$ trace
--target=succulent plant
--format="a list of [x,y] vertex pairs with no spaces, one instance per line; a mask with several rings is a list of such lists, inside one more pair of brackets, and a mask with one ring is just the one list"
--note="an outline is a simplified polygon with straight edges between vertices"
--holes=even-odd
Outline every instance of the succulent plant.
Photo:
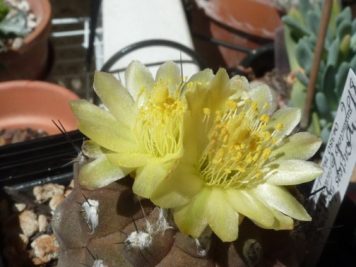
[[0,51],[8,51],[8,45],[6,44],[7,40],[12,39],[16,37],[23,37],[27,35],[30,31],[30,30],[27,24],[27,15],[24,11],[15,8],[10,5],[4,0],[0,0]]
[[0,0],[0,21],[1,21],[5,18],[9,11],[9,7],[4,3],[4,0]]
[[[327,141],[346,79],[349,68],[356,69],[356,20],[352,18],[351,9],[348,7],[342,10],[338,0],[334,0],[328,29],[316,84],[315,93],[309,130],[322,138],[323,142]],[[303,108],[306,96],[306,90],[309,80],[315,46],[319,29],[321,14],[321,4],[317,5],[312,5],[306,0],[301,0],[298,8],[292,8],[289,12],[287,16],[283,17],[285,28],[286,45],[291,69],[296,77],[291,94],[291,105]]]
[[[273,4],[277,7],[283,10],[288,10],[292,7],[298,5],[299,1],[300,0],[272,0]],[[314,4],[319,3],[323,0],[308,0],[310,2],[308,3]]]
[[[294,220],[310,221],[311,217],[291,192],[290,186],[310,181],[321,174],[321,168],[308,160],[320,147],[321,141],[310,133],[291,133],[300,120],[300,111],[296,108],[284,108],[277,111],[275,98],[268,86],[259,83],[249,84],[246,78],[237,75],[230,79],[223,68],[215,74],[208,69],[195,74],[188,80],[183,80],[178,66],[169,61],[159,68],[155,80],[144,65],[138,62],[132,62],[125,72],[125,85],[108,73],[95,73],[94,88],[105,106],[100,108],[84,100],[77,100],[72,103],[72,108],[79,122],[79,129],[90,139],[83,144],[75,190],[55,213],[53,225],[62,249],[59,262],[61,267],[73,261],[100,266],[175,266],[244,266],[233,263],[217,264],[223,255],[229,255],[230,248],[236,260],[249,253],[245,246],[244,236],[251,236],[251,232],[244,230],[243,221],[265,229],[290,230],[294,228]],[[215,256],[216,246],[224,251]],[[235,248],[241,248],[238,253],[233,252]],[[92,263],[87,263],[92,253]],[[224,247],[223,242],[230,244]]]

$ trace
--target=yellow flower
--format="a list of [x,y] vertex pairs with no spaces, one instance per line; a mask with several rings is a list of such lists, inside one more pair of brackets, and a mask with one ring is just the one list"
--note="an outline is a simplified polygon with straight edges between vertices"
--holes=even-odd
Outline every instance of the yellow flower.
[[284,187],[310,181],[321,174],[321,169],[315,164],[307,161],[320,147],[320,140],[308,133],[297,133],[288,137],[299,122],[300,118],[300,110],[293,108],[284,108],[275,112],[275,101],[272,93],[266,85],[258,84],[249,85],[246,79],[237,76],[230,79],[224,70],[219,70],[215,77],[208,69],[195,75],[186,85],[185,92],[189,113],[185,119],[184,153],[177,166],[167,179],[162,182],[152,196],[152,201],[159,206],[165,208],[172,208],[175,222],[181,231],[194,237],[198,237],[208,225],[222,241],[235,241],[238,236],[238,225],[244,217],[248,217],[257,225],[263,228],[279,230],[293,228],[293,219],[307,221],[311,219],[303,207]]
[[185,102],[181,98],[181,89],[182,82],[179,68],[173,62],[167,62],[160,67],[154,80],[149,71],[140,62],[132,62],[125,73],[126,87],[109,73],[96,72],[94,79],[94,89],[106,107],[100,108],[84,100],[72,102],[72,109],[79,121],[79,129],[91,140],[84,143],[83,153],[92,160],[82,168],[79,175],[79,180],[81,184],[89,188],[95,188],[102,187],[131,173],[135,174],[135,179],[133,189],[136,194],[148,198],[156,187],[168,174],[182,155],[183,125],[184,112],[186,108]]

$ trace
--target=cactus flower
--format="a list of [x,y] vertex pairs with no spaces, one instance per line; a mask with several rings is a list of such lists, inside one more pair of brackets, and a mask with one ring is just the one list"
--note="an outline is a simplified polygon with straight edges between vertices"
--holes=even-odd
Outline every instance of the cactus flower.
[[291,135],[292,131],[298,124],[301,116],[299,109],[293,108],[285,108],[275,111],[276,106],[273,95],[267,86],[260,84],[250,85],[245,78],[236,76],[230,79],[223,69],[214,76],[209,69],[195,75],[185,84],[185,94],[187,102],[187,115],[184,122],[183,155],[169,177],[160,183],[150,199],[159,207],[172,209],[175,222],[181,232],[198,238],[207,226],[223,241],[237,240],[239,224],[245,216],[262,228],[280,230],[293,228],[293,219],[307,221],[312,220],[303,207],[292,195],[285,186],[289,186],[311,181],[321,174],[321,170],[315,163],[305,161],[315,154],[321,143],[319,139],[312,135],[304,132]]
[[132,62],[125,73],[126,87],[109,73],[96,72],[94,79],[94,89],[106,107],[100,108],[84,100],[75,101],[70,104],[79,122],[79,129],[91,140],[84,143],[83,153],[92,160],[80,170],[79,180],[82,185],[92,189],[102,187],[131,173],[135,175],[133,189],[136,194],[148,198],[157,186],[168,174],[182,154],[183,126],[183,118],[186,105],[181,96],[182,81],[179,68],[173,62],[167,62],[160,67],[154,80],[148,69],[138,62]]

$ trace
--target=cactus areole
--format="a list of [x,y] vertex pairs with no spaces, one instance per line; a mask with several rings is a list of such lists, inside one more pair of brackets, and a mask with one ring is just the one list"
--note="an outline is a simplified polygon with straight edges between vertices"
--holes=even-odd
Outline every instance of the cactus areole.
[[[77,178],[79,192],[72,196],[88,202],[77,208],[85,216],[75,224],[82,224],[76,234],[62,240],[66,247],[86,246],[90,250],[95,250],[94,244],[110,239],[123,249],[120,257],[122,265],[112,265],[119,266],[163,266],[168,258],[176,259],[176,266],[214,266],[215,261],[209,252],[211,243],[215,236],[222,242],[238,242],[239,226],[245,217],[259,227],[277,230],[293,229],[294,220],[309,221],[311,217],[286,187],[310,181],[321,174],[321,170],[316,164],[306,161],[315,154],[321,143],[319,139],[305,132],[291,134],[300,119],[300,111],[295,108],[276,109],[275,96],[265,84],[249,83],[244,77],[236,76],[230,79],[225,70],[221,69],[215,74],[209,69],[199,72],[186,80],[182,78],[180,68],[170,61],[160,67],[154,80],[147,68],[135,60],[128,68],[125,74],[125,84],[106,73],[96,72],[93,86],[104,104],[101,108],[82,100],[71,102],[72,109],[79,122],[79,129],[90,139],[83,144],[81,165]],[[70,209],[66,210],[62,207],[58,210],[56,225],[57,232],[61,232],[61,221],[66,213],[75,213],[76,217],[80,216]],[[115,195],[114,200],[108,200],[110,194]],[[75,200],[68,198],[65,205]],[[108,213],[113,219],[104,218]],[[100,255],[99,250],[92,255]],[[132,185],[126,185],[132,179]],[[125,188],[120,181],[125,181]]]

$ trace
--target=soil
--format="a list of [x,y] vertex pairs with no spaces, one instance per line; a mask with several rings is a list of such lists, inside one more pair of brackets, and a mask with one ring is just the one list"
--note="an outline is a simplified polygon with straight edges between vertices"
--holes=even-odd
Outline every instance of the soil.
[[0,210],[2,245],[2,252],[6,266],[17,267],[27,266],[30,267],[43,267],[56,266],[59,249],[59,245],[54,236],[51,225],[52,216],[54,209],[71,193],[73,184],[65,186],[59,184],[49,183],[49,184],[34,186],[31,191],[26,194],[17,191],[6,192],[10,195],[0,201]]
[[0,146],[10,144],[31,140],[42,137],[47,136],[48,136],[48,133],[42,130],[34,129],[30,128],[27,128],[23,129],[0,129]]

